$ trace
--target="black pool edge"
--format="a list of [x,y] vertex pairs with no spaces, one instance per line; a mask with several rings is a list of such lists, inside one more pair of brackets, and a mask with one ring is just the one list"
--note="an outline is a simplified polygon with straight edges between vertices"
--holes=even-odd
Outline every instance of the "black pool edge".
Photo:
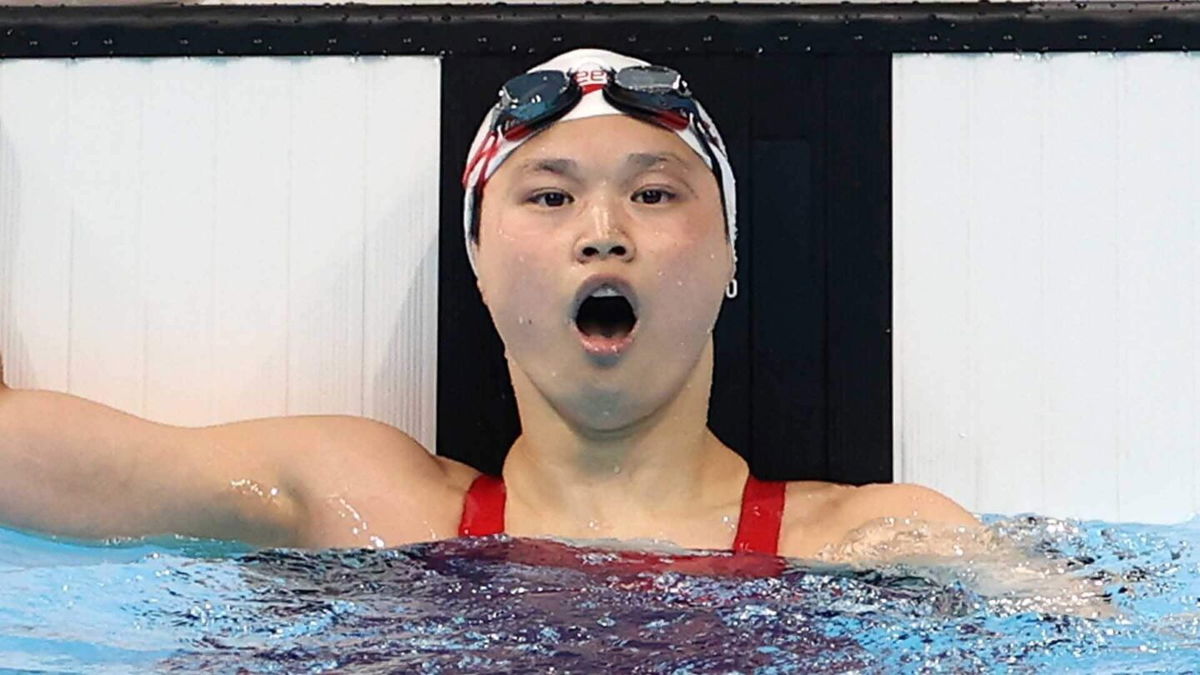
[[552,53],[585,43],[621,44],[631,54],[655,52],[762,54],[798,54],[1026,51],[1184,51],[1200,45],[1200,1],[1155,3],[991,3],[776,5],[698,4],[626,5],[448,5],[208,6],[186,5],[89,7],[0,7],[0,58],[40,58],[126,56],[216,56],[354,54],[503,55]]

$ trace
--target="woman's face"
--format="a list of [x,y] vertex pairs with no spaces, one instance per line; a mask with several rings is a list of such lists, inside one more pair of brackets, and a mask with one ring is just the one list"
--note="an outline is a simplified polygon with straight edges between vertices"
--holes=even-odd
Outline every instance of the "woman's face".
[[611,431],[638,422],[668,403],[687,384],[709,340],[732,269],[718,187],[711,169],[679,138],[668,130],[625,116],[610,115],[557,123],[519,147],[490,179],[483,196],[477,257],[479,288],[505,345],[511,365],[519,369],[556,410],[579,428]]

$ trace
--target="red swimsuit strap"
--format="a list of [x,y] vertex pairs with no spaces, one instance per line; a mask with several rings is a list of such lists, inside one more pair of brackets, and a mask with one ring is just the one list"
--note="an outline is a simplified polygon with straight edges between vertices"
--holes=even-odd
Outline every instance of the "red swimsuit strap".
[[472,483],[466,495],[459,527],[459,536],[485,536],[503,533],[505,521],[504,515],[506,498],[506,490],[502,479],[486,475],[480,475]]
[[787,483],[782,481],[761,481],[748,474],[744,488],[740,515],[733,547],[734,552],[750,552],[777,555],[779,537],[784,509]]
[[[749,475],[745,484],[738,526],[733,546],[734,552],[752,552],[776,555],[785,501],[786,482],[761,481]],[[466,495],[459,527],[459,536],[487,536],[504,532],[506,491],[502,479],[481,474],[472,483]]]

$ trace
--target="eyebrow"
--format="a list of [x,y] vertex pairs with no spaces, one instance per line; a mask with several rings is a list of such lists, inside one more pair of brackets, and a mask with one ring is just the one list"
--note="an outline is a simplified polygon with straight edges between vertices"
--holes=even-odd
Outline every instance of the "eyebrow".
[[661,163],[673,163],[685,170],[689,168],[684,160],[674,153],[670,152],[663,152],[661,153],[632,153],[626,156],[625,164],[644,170],[648,169]]
[[520,167],[523,172],[535,173],[540,172],[547,172],[564,176],[570,178],[579,179],[581,172],[580,172],[578,163],[571,159],[565,158],[544,158],[540,159],[535,159],[524,162]]

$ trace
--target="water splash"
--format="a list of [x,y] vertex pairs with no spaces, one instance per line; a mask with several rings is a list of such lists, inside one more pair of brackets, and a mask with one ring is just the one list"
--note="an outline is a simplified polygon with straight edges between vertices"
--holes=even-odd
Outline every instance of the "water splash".
[[[166,672],[480,671],[679,672],[973,672],[1008,668],[1034,672],[1188,671],[1194,668],[1199,639],[1200,521],[1172,527],[1067,521],[1032,516],[990,519],[983,535],[937,533],[923,525],[898,521],[878,524],[812,562],[726,554],[695,555],[666,549],[639,552],[501,537],[440,542],[387,550],[258,551],[201,546],[193,540],[103,548],[61,544],[0,531],[0,668],[116,672],[145,669]],[[1114,611],[1092,619],[1083,610],[1098,601]],[[1064,601],[1086,589],[1084,605]],[[861,562],[887,554],[889,562]]]

